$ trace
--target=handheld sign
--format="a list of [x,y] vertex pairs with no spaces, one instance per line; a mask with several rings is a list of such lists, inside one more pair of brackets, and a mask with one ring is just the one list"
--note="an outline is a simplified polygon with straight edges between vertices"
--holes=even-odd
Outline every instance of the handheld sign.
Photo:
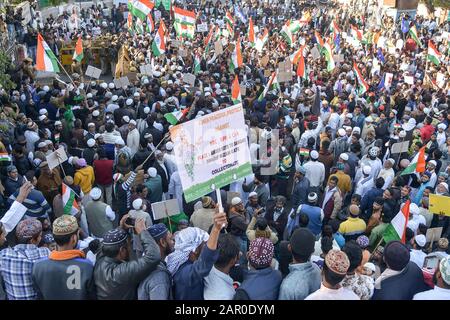
[[438,195],[434,194],[430,194],[429,197],[429,211],[433,213],[434,214],[442,214],[448,216],[450,216],[450,197],[446,196]]
[[153,217],[155,221],[158,220],[168,217],[180,214],[180,210],[177,199],[171,199],[169,200],[160,202],[156,202],[151,204]]
[[231,107],[221,110],[212,113],[175,126],[170,129],[171,138],[174,143],[175,160],[178,168],[186,202],[193,201],[252,173],[252,169],[242,104],[238,104]]
[[99,79],[101,75],[101,71],[103,70],[94,67],[90,65],[89,65],[86,70],[85,75],[92,78]]
[[67,160],[68,158],[66,153],[63,147],[60,147],[60,148],[53,152],[47,156],[46,157],[47,162],[50,169],[52,169],[56,167]]

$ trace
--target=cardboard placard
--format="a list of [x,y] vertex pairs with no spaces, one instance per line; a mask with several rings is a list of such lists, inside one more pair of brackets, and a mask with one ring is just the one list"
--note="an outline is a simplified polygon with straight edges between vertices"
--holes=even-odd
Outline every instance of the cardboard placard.
[[116,88],[126,88],[130,83],[128,76],[124,76],[126,77],[117,78],[119,79],[114,79],[114,83]]
[[223,53],[223,49],[222,42],[219,40],[214,43],[215,53],[217,56],[222,54]]
[[429,211],[434,214],[442,214],[448,216],[450,216],[450,197],[446,196],[438,195],[434,194],[430,194],[429,197]]
[[137,74],[136,72],[130,72],[129,74],[128,72],[126,76],[129,81],[127,85],[131,84],[130,83],[130,82],[134,82],[138,79]]
[[188,54],[187,50],[181,49],[178,50],[178,55],[183,58],[188,56]]
[[431,228],[427,229],[426,236],[426,241],[427,243],[431,243],[439,240],[441,237],[443,229],[443,227],[437,227],[435,228]]
[[102,70],[97,68],[90,65],[89,64],[86,70],[85,75],[91,78],[98,79],[100,78]]
[[207,23],[200,23],[202,24],[198,24],[197,27],[197,32],[208,32],[208,27]]
[[144,75],[152,75],[153,73],[153,69],[151,65],[149,64],[145,65],[140,66],[140,73]]
[[231,202],[234,197],[241,197],[241,194],[239,192],[227,191],[227,204],[230,205],[231,205]]
[[404,76],[404,80],[406,84],[408,84],[413,85],[414,83],[414,77],[412,76]]
[[189,73],[185,73],[183,76],[183,82],[188,84],[192,87],[194,87],[195,83],[196,77],[195,75]]
[[153,217],[155,221],[179,214],[180,210],[177,199],[173,199],[169,200],[160,202],[156,202],[151,204]]
[[391,152],[392,154],[401,153],[407,152],[409,148],[409,141],[406,141],[402,142],[394,143],[391,148]]
[[177,48],[179,48],[181,45],[181,41],[177,40],[173,40],[170,42],[172,47]]
[[310,50],[312,51],[310,52],[314,60],[315,59],[320,59],[320,53],[318,49],[316,48],[318,47],[314,47]]
[[293,72],[280,72],[277,77],[278,78],[278,82],[281,83],[292,81],[293,78],[292,73]]
[[61,147],[47,156],[46,155],[46,160],[50,169],[52,169],[58,166],[60,165],[58,164],[65,162],[68,158],[66,153],[63,147],[61,145]]
[[240,88],[241,96],[246,96],[246,86],[241,84],[240,83]]

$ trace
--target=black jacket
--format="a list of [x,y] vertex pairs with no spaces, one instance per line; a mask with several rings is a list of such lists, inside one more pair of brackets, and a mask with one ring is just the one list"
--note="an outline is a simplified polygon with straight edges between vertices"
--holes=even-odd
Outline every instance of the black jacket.
[[149,274],[155,270],[159,263],[161,258],[160,253],[160,249],[147,230],[144,230],[139,237],[144,250],[143,256],[135,260],[124,262],[100,254],[97,259],[94,271],[94,276],[97,293],[98,300],[133,300],[137,299],[137,289],[139,285]]

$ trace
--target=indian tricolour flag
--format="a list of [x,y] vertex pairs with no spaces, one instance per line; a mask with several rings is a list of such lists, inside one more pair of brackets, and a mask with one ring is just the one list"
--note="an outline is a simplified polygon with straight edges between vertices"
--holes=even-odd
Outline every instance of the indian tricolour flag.
[[194,69],[194,75],[197,75],[201,70],[201,61],[199,56],[197,55],[195,55],[194,62],[194,66],[193,71]]
[[81,37],[79,37],[76,44],[75,50],[73,56],[73,60],[78,61],[76,62],[81,62],[84,56],[83,51],[82,41]]
[[315,31],[315,37],[319,47],[319,51],[322,50],[323,47],[325,43],[320,34],[318,31]]
[[283,26],[281,32],[281,34],[282,36],[291,47],[293,46],[293,36],[289,26],[290,24],[290,22],[288,20]]
[[353,25],[351,25],[351,34],[354,39],[356,39],[361,42],[363,38],[362,32],[355,26]]
[[160,23],[158,30],[158,31],[155,36],[154,40],[152,44],[152,51],[154,56],[157,57],[165,53],[165,51],[166,45],[165,47],[164,32],[163,27]]
[[411,37],[416,43],[419,47],[422,47],[422,43],[419,38],[418,35],[417,30],[415,26],[413,26],[409,29],[409,33]]
[[358,81],[359,85],[358,93],[359,95],[363,95],[369,88],[368,84],[367,83],[364,79],[361,72],[358,67],[355,61],[353,65],[355,75]]
[[212,25],[209,32],[207,36],[204,40],[205,53],[206,55],[209,51],[209,48],[212,41],[211,41],[216,28],[214,25]]
[[290,55],[290,59],[293,64],[295,65],[299,62],[300,56],[301,54],[302,56],[304,46],[301,46],[299,49],[292,54]]
[[263,91],[259,97],[258,96],[258,101],[262,101],[272,86],[277,86],[278,84],[277,75],[277,71],[274,71],[271,76],[268,83],[265,87]]
[[255,49],[260,53],[261,53],[264,46],[268,40],[269,38],[269,32],[267,28],[265,28],[264,31],[264,33],[257,38],[256,41]]
[[137,33],[138,34],[142,34],[140,35],[144,34],[144,30],[143,21],[139,18],[137,18],[136,21],[135,25],[135,29]]
[[225,21],[227,29],[232,37],[234,36],[234,20],[230,12],[228,11],[227,10],[225,17]]
[[58,64],[58,59],[45,41],[40,33],[38,33],[37,39],[37,43],[36,66],[36,70],[40,71],[55,72],[59,72],[60,70]]
[[241,49],[241,44],[240,39],[241,38],[237,39],[231,58],[230,68],[230,72],[234,71],[233,70],[238,68],[242,66],[243,65],[243,61]]
[[434,44],[431,40],[429,40],[428,45],[428,52],[427,56],[428,60],[439,66],[440,62],[441,55],[437,49]]
[[129,11],[135,16],[143,21],[145,21],[147,17],[150,13],[154,6],[154,4],[149,0],[136,0],[132,1],[129,1],[128,4]]
[[334,19],[333,19],[330,25],[330,30],[333,36],[333,40],[334,42],[336,38],[340,32],[340,29],[338,25]]
[[411,200],[407,200],[400,211],[392,220],[385,230],[383,234],[383,239],[386,244],[392,241],[400,241],[405,244],[406,239],[405,234],[406,236],[406,229],[409,218],[410,206]]
[[238,103],[242,102],[240,87],[237,74],[236,76],[235,74],[235,78],[232,84],[231,91],[232,96],[231,97],[234,104],[238,104]]
[[63,183],[62,186],[62,194],[63,210],[64,214],[74,215],[78,213],[80,210],[79,206],[75,199],[76,194],[70,187]]
[[409,166],[402,171],[401,175],[407,175],[415,173],[420,173],[425,171],[425,165],[426,167],[425,160],[425,150],[426,146],[423,146],[416,155],[411,162]]
[[301,24],[299,20],[292,20],[294,21],[290,22],[289,27],[290,31],[292,34],[296,33],[300,30],[301,26]]
[[254,46],[256,42],[255,37],[254,27],[252,18],[250,16],[249,22],[248,39],[248,40],[251,44],[251,46]]
[[173,112],[164,114],[164,116],[169,123],[173,125],[175,125],[189,112],[189,108],[186,108],[182,110],[177,110]]
[[174,25],[177,35],[177,36],[189,38],[190,39],[194,38],[196,22],[196,17],[195,12],[190,11],[179,8],[174,6],[173,8],[174,16]]
[[335,69],[335,62],[334,60],[332,51],[331,46],[329,42],[326,42],[323,47],[323,49],[322,51],[324,55],[327,62],[327,71],[330,72]]
[[4,152],[0,153],[0,162],[7,162],[12,160],[10,155],[8,153]]
[[297,76],[303,79],[307,79],[307,75],[306,70],[305,61],[303,53],[303,51],[305,47],[305,45],[300,48],[300,53],[298,59],[297,71],[296,72]]
[[154,30],[154,21],[152,17],[151,13],[147,15],[146,22],[146,29],[148,33],[150,33],[154,32],[155,28]]

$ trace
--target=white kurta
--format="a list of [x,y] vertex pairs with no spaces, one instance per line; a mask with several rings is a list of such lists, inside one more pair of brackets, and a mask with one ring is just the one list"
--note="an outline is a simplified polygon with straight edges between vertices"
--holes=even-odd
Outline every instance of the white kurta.
[[130,149],[131,153],[131,157],[133,157],[135,153],[139,150],[140,140],[140,135],[137,129],[135,128],[127,134],[127,145]]
[[183,191],[180,176],[178,171],[176,171],[171,175],[168,189],[168,193],[169,195],[173,195],[173,198],[176,198],[180,209],[183,210]]

